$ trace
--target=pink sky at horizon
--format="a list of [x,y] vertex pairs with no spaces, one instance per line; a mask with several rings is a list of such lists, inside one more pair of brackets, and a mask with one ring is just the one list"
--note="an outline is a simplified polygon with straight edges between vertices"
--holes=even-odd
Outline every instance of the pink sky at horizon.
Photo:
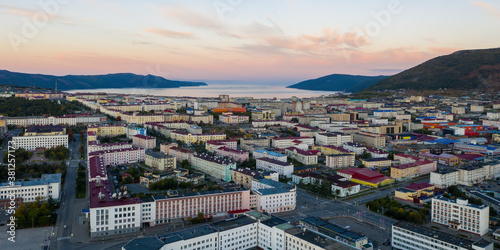
[[[48,11],[37,1],[26,1],[15,3],[0,0],[0,16],[2,37],[0,41],[0,68],[16,72],[61,75],[73,74],[80,75],[117,73],[156,74],[170,79],[193,80],[241,80],[279,82],[299,81],[335,73],[365,75],[392,75],[437,56],[448,54],[461,49],[481,49],[499,47],[500,32],[491,32],[500,28],[500,4],[493,1],[442,1],[438,3],[428,0],[414,2],[393,0],[344,2],[321,0],[314,1],[282,0],[269,3],[264,1],[228,1],[224,0],[196,1],[123,1],[67,0]],[[36,34],[26,34],[26,23],[33,24],[33,19],[40,21],[44,15],[49,17],[47,22],[35,26]],[[58,0],[46,0],[54,3]]]

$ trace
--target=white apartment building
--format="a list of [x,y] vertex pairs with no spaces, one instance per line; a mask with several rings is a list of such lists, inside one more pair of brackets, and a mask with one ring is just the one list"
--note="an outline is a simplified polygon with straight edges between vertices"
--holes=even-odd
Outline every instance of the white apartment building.
[[122,143],[115,143],[101,144],[100,145],[98,141],[89,141],[87,147],[87,153],[95,152],[96,151],[111,150],[128,148],[132,148],[133,146],[132,144],[124,142]]
[[467,250],[471,249],[480,250],[493,250],[493,243],[482,240],[476,242],[461,237],[446,233],[433,229],[420,226],[405,221],[401,221],[392,225],[392,245],[393,249],[416,250],[426,249],[439,250]]
[[487,118],[493,120],[495,120],[500,119],[500,112],[487,112]]
[[[109,202],[109,206],[99,206],[99,202],[98,197],[95,197],[97,201],[92,207],[92,202],[91,200],[90,213],[90,230],[91,238],[98,237],[103,237],[118,234],[136,233],[140,231],[141,225],[141,205],[139,202],[130,204],[117,200]],[[113,205],[114,202],[117,205]]]
[[43,202],[51,198],[57,201],[59,200],[59,196],[61,189],[61,174],[59,173],[57,174],[43,174],[39,180],[25,181],[18,182],[14,182],[14,186],[7,182],[5,183],[0,183],[0,200],[9,199],[13,196],[16,198],[22,198],[23,202],[35,202],[38,196]]
[[141,218],[140,216],[141,222],[142,227],[146,224],[150,226],[154,226],[156,217],[156,203],[153,198],[149,200],[145,201],[143,200],[140,206],[141,208]]
[[228,182],[231,181],[231,169],[236,169],[236,163],[232,161],[225,159],[221,157],[213,156],[205,154],[201,154],[195,153],[191,159],[191,164],[193,168],[200,171],[212,176]]
[[280,183],[280,182],[268,179],[262,179],[257,181],[252,179],[252,190],[257,196],[257,211],[261,212],[276,213],[295,210],[296,204],[296,189],[295,185],[291,185]]
[[317,145],[328,145],[341,146],[345,143],[347,143],[352,142],[353,138],[352,139],[352,135],[340,133],[320,133],[316,132],[314,136],[315,136]]
[[313,146],[314,144],[314,138],[310,137],[286,137],[284,138],[275,138],[271,139],[271,146],[275,148],[281,148],[279,149],[287,148],[292,146],[296,146],[297,144],[301,144],[303,143],[308,145],[309,146]]
[[276,152],[265,150],[256,150],[253,152],[253,156],[255,159],[264,158],[264,157],[273,159],[284,162],[287,162],[287,156]]
[[354,152],[356,156],[357,155],[362,155],[366,149],[367,148],[363,145],[351,142],[350,142],[342,145],[343,148],[351,152]]
[[354,167],[355,165],[355,156],[352,154],[336,154],[332,155],[327,155],[325,161],[325,165],[330,168],[343,168]]
[[434,185],[439,188],[446,188],[453,185],[457,185],[458,184],[458,180],[459,174],[458,170],[445,171],[443,170],[439,170],[430,173],[430,181],[429,183]]
[[290,157],[306,165],[314,165],[318,163],[318,154],[320,154],[320,150],[302,150],[298,148],[294,147],[289,147],[291,148],[286,148],[285,153]]
[[443,196],[439,196],[432,199],[431,221],[436,223],[448,226],[450,228],[456,230],[460,230],[480,235],[488,234],[489,224],[489,206],[485,205],[480,206],[473,204],[469,204],[468,200],[458,199],[454,200],[445,198]]
[[11,138],[15,146],[19,148],[23,148],[27,150],[32,151],[38,148],[44,148],[46,149],[56,147],[61,145],[68,148],[68,135],[37,135],[33,136],[15,136]]
[[431,172],[430,179],[430,183],[434,185],[439,188],[445,188],[454,185],[461,184],[459,185],[471,186],[475,184],[483,182],[485,180],[496,178],[500,176],[500,162],[493,160],[486,160],[486,161],[475,166],[466,166],[458,168],[454,170],[447,171],[441,170]]
[[265,157],[263,158],[256,159],[256,167],[257,169],[261,169],[267,171],[274,171],[279,173],[279,175],[285,176],[289,179],[292,175],[294,167],[292,163],[284,162]]
[[7,125],[23,126],[24,127],[35,125],[63,125],[67,124],[73,126],[80,124],[96,124],[104,122],[107,120],[107,117],[103,115],[73,114],[70,114],[61,116],[38,117],[34,116],[22,117],[7,117]]

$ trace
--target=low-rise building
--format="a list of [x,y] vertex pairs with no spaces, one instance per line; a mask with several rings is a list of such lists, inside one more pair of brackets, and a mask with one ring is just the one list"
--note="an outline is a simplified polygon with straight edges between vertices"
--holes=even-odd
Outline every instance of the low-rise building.
[[[39,180],[24,181],[20,181],[0,183],[0,201],[6,200],[10,201],[20,198],[24,203],[31,202],[35,202],[38,197],[42,201],[46,201],[50,198],[58,201],[60,197],[61,187],[61,173],[56,174],[43,174]],[[7,202],[4,206],[0,206],[0,210],[4,210],[9,209],[10,204]]]
[[253,181],[257,181],[265,178],[277,181],[279,181],[279,174],[276,172],[260,172],[255,170],[251,170],[247,168],[237,168],[239,169],[232,170],[231,173],[231,179],[237,184],[239,184],[246,188],[251,188],[252,182]]
[[332,190],[332,193],[340,197],[344,197],[358,193],[359,193],[361,185],[357,183],[350,181],[344,180],[340,180],[342,181],[336,181],[332,182],[331,186]]
[[362,249],[364,245],[368,244],[368,238],[356,233],[332,224],[326,221],[316,217],[308,217],[299,220],[300,225],[305,228],[309,230],[313,231],[347,244],[358,249]]
[[423,204],[424,199],[425,200],[429,200],[427,199],[434,194],[435,187],[431,184],[423,182],[424,183],[411,183],[410,185],[396,189],[395,194],[395,198],[415,203]]
[[275,148],[278,148],[282,149],[294,146],[301,144],[305,144],[309,146],[315,145],[314,144],[314,138],[308,137],[286,137],[284,138],[275,138],[271,139],[271,146]]
[[247,123],[249,122],[249,118],[248,116],[240,115],[228,114],[224,114],[219,116],[219,121],[223,123],[230,124],[236,124]]
[[237,148],[237,140],[211,140],[206,142],[205,147],[208,151],[212,152],[216,151],[214,150],[221,147],[224,147],[236,150]]
[[393,178],[384,176],[384,175],[374,171],[364,168],[350,168],[348,169],[341,169],[337,171],[338,175],[346,177],[350,181],[369,186],[376,187],[392,184],[395,180]]

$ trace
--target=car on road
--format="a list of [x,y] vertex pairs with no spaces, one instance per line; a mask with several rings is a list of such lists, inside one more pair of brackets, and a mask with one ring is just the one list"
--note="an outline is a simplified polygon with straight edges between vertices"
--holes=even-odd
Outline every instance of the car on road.
[[63,228],[66,229],[67,227],[67,225],[64,225]]
[[169,232],[171,230],[168,228],[166,228],[166,232]]
[[351,227],[349,226],[345,226],[344,229],[348,231],[350,231]]

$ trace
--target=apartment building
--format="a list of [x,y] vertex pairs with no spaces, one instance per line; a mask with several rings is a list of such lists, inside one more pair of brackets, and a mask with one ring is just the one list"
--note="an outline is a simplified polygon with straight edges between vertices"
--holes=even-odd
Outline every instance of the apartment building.
[[87,145],[87,153],[89,153],[97,151],[110,150],[127,148],[131,148],[133,147],[132,144],[124,142],[122,143],[114,143],[100,144],[99,141],[89,141]]
[[363,145],[357,143],[349,142],[344,144],[343,143],[342,148],[343,148],[351,152],[354,152],[355,155],[362,155],[366,149],[367,148]]
[[290,147],[285,149],[285,153],[290,157],[306,165],[314,165],[318,163],[318,155],[320,155],[320,151],[318,150],[302,150],[298,148],[294,147]]
[[364,236],[358,234],[332,224],[327,221],[321,219],[316,217],[307,217],[299,220],[300,225],[308,230],[315,232],[344,243],[352,247],[359,249],[363,249],[364,245],[368,244],[368,237]]
[[361,163],[367,168],[379,168],[390,167],[392,162],[390,159],[384,158],[370,158],[368,159],[360,159]]
[[266,147],[269,147],[270,145],[270,139],[268,138],[240,138],[240,146],[242,147],[249,144],[254,145]]
[[174,157],[161,152],[152,151],[148,150],[149,151],[145,151],[145,164],[150,167],[157,170],[163,171],[167,171],[171,170],[176,169],[176,158]]
[[341,146],[345,143],[349,143],[352,142],[352,135],[340,133],[331,132],[329,133],[320,133],[316,132],[314,136],[315,136],[317,145],[328,145]]
[[325,161],[325,165],[330,168],[343,168],[354,167],[355,165],[355,156],[352,154],[336,154],[332,155],[327,155]]
[[479,145],[461,142],[454,144],[454,148],[458,150],[461,150],[465,152],[480,153],[487,155],[496,155],[500,154],[500,148],[493,147],[485,145]]
[[214,150],[221,147],[224,147],[232,149],[237,150],[237,140],[210,140],[205,143],[205,147],[208,151],[212,152],[216,151]]
[[248,123],[249,121],[249,117],[247,116],[243,116],[231,114],[227,114],[227,115],[224,114],[219,116],[219,120],[221,123],[232,124],[237,124]]
[[25,129],[25,136],[13,136],[12,139],[14,145],[19,148],[23,148],[27,150],[32,151],[38,149],[46,149],[55,147],[60,146],[68,147],[68,135],[65,134],[66,130],[61,126],[35,126]]
[[302,230],[289,224],[290,223],[278,217],[255,211],[249,211],[242,216],[183,230],[170,233],[153,236],[134,239],[130,241],[121,248],[125,250],[133,250],[140,246],[147,245],[149,250],[171,249],[180,250],[213,249],[218,250],[235,249],[275,249],[279,250],[292,249],[300,250],[329,249],[344,250],[359,249],[340,241],[335,238],[310,230]]
[[99,136],[114,136],[119,135],[126,134],[126,125],[121,125],[107,124],[105,125],[92,125],[88,126],[87,131],[90,132],[95,131],[98,137]]
[[61,116],[48,116],[50,117],[42,116],[38,117],[34,116],[22,117],[7,117],[6,119],[7,125],[22,126],[24,127],[36,125],[63,125],[67,124],[73,126],[84,124],[97,124],[106,122],[107,117],[103,115],[83,114],[68,114]]
[[103,161],[106,166],[115,165],[119,165],[123,164],[141,162],[145,160],[145,149],[141,148],[133,147],[131,148],[124,148],[109,150],[96,151],[89,153],[89,159],[95,157],[100,157]]
[[215,153],[220,156],[223,157],[227,157],[232,160],[239,162],[242,162],[249,159],[249,153],[245,151],[239,150],[237,150],[223,146],[216,149],[215,148]]
[[436,223],[445,225],[455,230],[460,230],[480,235],[488,234],[489,224],[489,206],[485,205],[468,204],[468,200],[461,199],[459,198],[455,200],[449,199],[442,196],[439,196],[432,199],[431,221]]
[[182,162],[182,161],[186,160],[191,163],[192,156],[193,156],[195,152],[187,149],[179,148],[176,146],[167,147],[165,144],[163,148],[161,148],[161,152],[163,152],[167,154],[176,158],[178,162]]
[[195,169],[205,173],[214,177],[228,182],[231,181],[231,169],[236,169],[236,163],[232,161],[225,159],[221,157],[213,156],[207,154],[203,154],[195,153],[192,157],[191,165]]
[[193,134],[185,132],[179,131],[174,131],[170,132],[170,137],[174,140],[178,140],[183,142],[187,144],[198,143],[200,143],[213,140],[225,140],[226,138],[226,134]]
[[284,162],[270,158],[264,157],[256,159],[256,167],[257,169],[261,169],[267,171],[274,171],[279,173],[279,175],[285,176],[289,179],[292,175],[294,168],[293,164],[286,162]]
[[237,168],[239,169],[231,170],[231,179],[237,184],[239,184],[246,188],[250,189],[252,185],[252,181],[256,181],[266,178],[264,179],[269,179],[277,181],[279,181],[279,174],[276,172],[266,171],[268,172],[261,172],[253,170],[251,170],[247,168]]
[[135,135],[131,137],[133,138],[132,145],[133,145],[137,147],[148,149],[152,149],[156,147],[156,138],[151,136],[139,135]]
[[264,157],[273,159],[284,162],[287,162],[287,155],[284,155],[273,151],[263,150],[255,150],[253,153],[253,157],[256,159],[260,158],[264,158]]
[[351,154],[355,155],[355,153],[347,150],[341,147],[338,147],[330,145],[323,145],[321,146],[313,146],[312,149],[314,150],[318,150],[324,155],[345,154]]
[[259,180],[253,180],[251,187],[252,191],[257,195],[257,211],[261,212],[276,213],[289,211],[293,211],[296,206],[296,189],[295,185],[291,185],[282,183],[278,181],[264,178]]
[[[11,200],[14,196],[14,200],[16,198],[22,199],[22,202],[35,202],[37,197],[38,198],[43,201],[47,201],[50,197],[58,202],[61,190],[61,173],[57,174],[43,174],[39,180],[13,182],[13,186],[10,182],[0,183],[0,200]],[[7,203],[5,207],[1,206],[0,207],[1,210],[8,209],[9,205]]]
[[377,148],[385,147],[386,143],[386,139],[385,135],[381,134],[373,134],[362,132],[360,132],[353,135],[353,140],[355,143],[359,143],[364,145],[368,147]]
[[396,249],[412,250],[429,249],[452,250],[467,250],[471,249],[480,250],[489,250],[493,249],[493,243],[484,240],[474,241],[437,230],[421,226],[409,222],[401,221],[392,225],[392,247]]
[[419,176],[430,173],[437,170],[437,166],[436,162],[432,161],[428,161],[422,160],[423,161],[418,161],[414,163],[409,163],[391,167],[391,177],[400,180],[408,178],[411,178]]
[[276,116],[276,112],[275,112],[271,110],[254,110],[256,111],[252,111],[251,116],[253,121],[258,120],[275,120]]
[[299,144],[307,144],[305,145],[310,146],[314,145],[314,138],[308,137],[286,137],[284,138],[275,138],[271,139],[271,146],[275,148],[278,148],[282,149],[298,145]]
[[168,195],[152,196],[156,203],[155,224],[162,224],[170,222],[175,219],[184,219],[196,217],[199,213],[203,213],[207,217],[220,217],[227,216],[230,211],[244,210],[248,211],[250,208],[249,199],[250,201],[250,190],[243,188],[230,188],[228,189],[180,194],[175,191],[171,191]]

